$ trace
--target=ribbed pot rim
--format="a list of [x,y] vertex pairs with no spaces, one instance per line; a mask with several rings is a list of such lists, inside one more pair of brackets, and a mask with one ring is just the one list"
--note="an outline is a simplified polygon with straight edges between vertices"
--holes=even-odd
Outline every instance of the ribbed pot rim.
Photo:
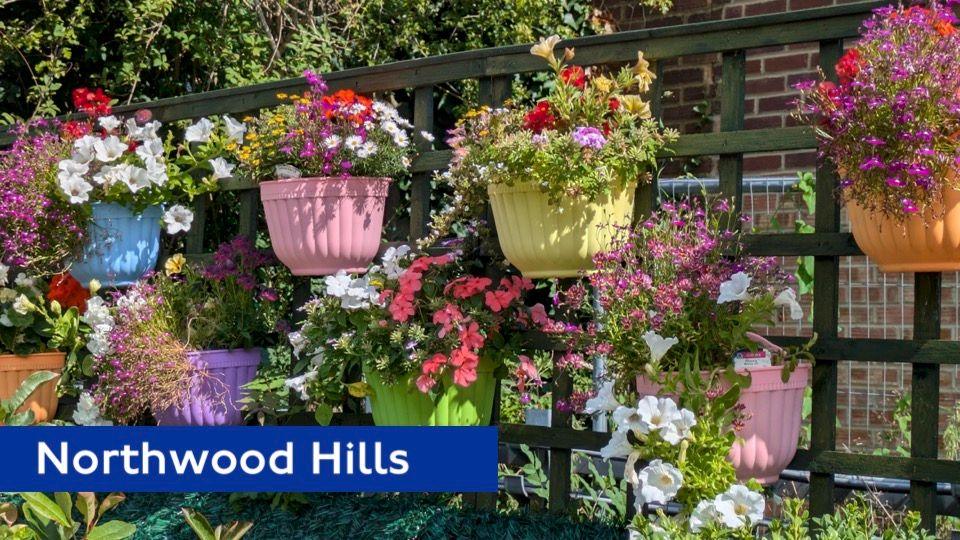
[[[547,196],[547,194],[542,191],[538,185],[532,182],[516,182],[512,186],[504,183],[488,184],[487,189],[488,195],[495,195],[515,193],[538,193]],[[620,193],[627,190],[634,190],[638,187],[638,182],[631,182],[623,186],[614,186],[610,193]],[[585,197],[579,197],[579,199],[585,199]]]
[[[750,373],[752,381],[749,387],[741,389],[741,395],[746,394],[780,389],[785,390],[802,388],[808,385],[812,365],[806,363],[800,363],[792,373],[788,382],[784,383],[781,378],[782,365],[764,366],[750,366],[736,371],[740,374]],[[645,375],[641,374],[637,376],[638,389],[642,380],[647,387],[660,386],[650,381]],[[712,371],[702,370],[701,375],[706,378]]]
[[22,371],[26,369],[42,370],[61,369],[64,367],[66,354],[62,352],[54,351],[52,352],[38,353],[22,356],[23,355],[5,354],[0,355],[0,372],[13,371]]
[[142,212],[137,213],[129,206],[117,203],[95,202],[91,204],[91,208],[96,208],[101,214],[95,217],[115,218],[128,217],[137,218],[143,216],[159,218],[163,212],[163,205],[148,205]]
[[322,176],[280,180],[264,181],[259,184],[260,192],[262,201],[280,200],[286,199],[360,196],[375,197],[386,197],[392,180],[388,177],[374,177],[356,176],[336,177]]
[[195,351],[190,351],[187,355],[191,362],[196,364],[202,361],[204,368],[208,369],[215,368],[224,368],[258,366],[262,358],[262,348],[257,347],[249,349],[222,349]]

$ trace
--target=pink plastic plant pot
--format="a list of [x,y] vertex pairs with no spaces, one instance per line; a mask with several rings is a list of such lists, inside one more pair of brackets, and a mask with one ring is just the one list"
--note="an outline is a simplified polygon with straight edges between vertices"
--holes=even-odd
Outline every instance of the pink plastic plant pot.
[[272,245],[276,255],[295,275],[316,276],[335,274],[340,270],[363,273],[379,251],[385,204],[391,180],[387,178],[357,177],[316,177],[268,181],[260,184],[260,192]]
[[261,349],[213,350],[188,353],[190,361],[197,371],[205,371],[204,375],[187,382],[183,402],[178,406],[154,412],[158,425],[187,426],[213,426],[238,425],[243,422],[242,405],[241,400],[245,397],[242,387],[252,381],[256,374],[261,358]]
[[[777,481],[780,474],[795,456],[798,447],[801,423],[804,392],[810,378],[811,368],[810,364],[800,364],[787,383],[783,383],[781,377],[782,366],[747,368],[752,380],[750,387],[742,390],[739,402],[744,405],[748,417],[743,428],[738,434],[739,440],[731,448],[728,458],[734,466],[739,480],[746,481],[753,478],[766,485]],[[636,378],[639,396],[654,395],[677,398],[660,393],[660,386],[641,375]]]

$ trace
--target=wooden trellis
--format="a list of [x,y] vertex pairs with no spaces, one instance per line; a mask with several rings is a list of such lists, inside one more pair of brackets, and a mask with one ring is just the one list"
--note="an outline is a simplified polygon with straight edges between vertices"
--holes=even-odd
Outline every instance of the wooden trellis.
[[[746,243],[751,254],[767,256],[815,256],[815,273],[813,326],[820,338],[814,349],[812,431],[810,449],[799,453],[792,467],[811,470],[810,504],[814,516],[833,511],[835,473],[909,479],[913,506],[922,512],[924,526],[932,529],[936,523],[936,482],[960,483],[960,464],[937,457],[939,382],[940,364],[960,364],[960,343],[940,340],[941,275],[933,272],[915,275],[914,339],[908,340],[838,338],[839,268],[840,257],[862,255],[849,233],[840,233],[840,211],[833,195],[837,180],[834,170],[826,165],[816,171],[817,198],[814,234],[749,235]],[[881,2],[858,3],[778,14],[581,38],[560,43],[577,48],[576,63],[589,65],[631,62],[641,49],[662,74],[662,61],[679,56],[718,53],[722,55],[720,132],[681,136],[668,153],[675,158],[718,154],[721,192],[742,201],[743,154],[808,149],[817,146],[811,129],[799,127],[744,130],[746,49],[818,42],[821,68],[830,75],[843,49],[843,40],[857,36],[859,25]],[[544,70],[543,60],[530,55],[528,46],[507,46],[342,71],[324,75],[332,91],[348,87],[362,93],[412,91],[413,121],[417,130],[436,132],[434,91],[438,85],[468,79],[478,80],[481,103],[500,104],[507,98],[515,74]],[[911,458],[842,453],[836,450],[837,366],[839,361],[912,363],[912,409]],[[569,416],[553,408],[552,427],[499,424],[501,441],[549,449],[550,510],[563,512],[570,503],[571,449],[597,450],[606,444],[608,434],[571,429]],[[158,120],[170,121],[222,114],[242,114],[281,104],[276,93],[299,93],[306,89],[305,79],[298,78],[239,88],[206,92],[116,109],[119,114],[147,107]],[[428,228],[431,173],[446,166],[451,153],[420,146],[422,153],[414,162],[409,212],[409,238],[422,237]],[[240,233],[255,234],[258,220],[259,204],[256,185],[231,180],[224,189],[240,192]],[[203,245],[204,204],[196,206],[195,231],[187,240],[188,253],[199,256]],[[655,203],[656,185],[641,188],[637,205],[638,216],[650,211]],[[553,399],[569,398],[571,382],[563,376],[554,381]],[[480,494],[472,499],[478,506],[491,507],[496,497]],[[774,343],[797,345],[804,339],[772,336]],[[661,110],[658,98],[652,104],[655,115]]]

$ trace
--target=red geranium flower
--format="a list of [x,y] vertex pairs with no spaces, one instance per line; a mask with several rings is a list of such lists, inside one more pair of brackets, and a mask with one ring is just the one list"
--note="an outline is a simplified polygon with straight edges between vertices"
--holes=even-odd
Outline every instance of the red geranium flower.
[[85,113],[94,118],[109,115],[111,111],[110,103],[111,99],[107,96],[102,88],[97,88],[92,90],[84,87],[79,87],[72,90],[72,98],[73,104],[76,109]]
[[71,120],[64,123],[61,129],[61,133],[64,138],[70,140],[77,139],[91,132],[91,125],[87,122],[83,122]]
[[619,109],[621,105],[620,101],[616,98],[610,98],[609,101],[609,108],[611,111],[615,111]]
[[579,66],[568,66],[561,71],[560,76],[561,80],[565,83],[580,89],[584,88],[586,81],[586,75],[584,69]]
[[75,306],[82,315],[86,310],[86,303],[90,296],[89,291],[85,288],[69,273],[64,273],[54,276],[51,280],[47,297],[47,301],[57,301],[65,311]]
[[841,84],[849,84],[859,72],[861,68],[861,59],[859,51],[855,48],[847,51],[836,64],[835,68]]
[[541,101],[524,117],[524,128],[538,134],[545,129],[550,129],[554,127],[556,119],[550,109],[550,104],[546,101]]

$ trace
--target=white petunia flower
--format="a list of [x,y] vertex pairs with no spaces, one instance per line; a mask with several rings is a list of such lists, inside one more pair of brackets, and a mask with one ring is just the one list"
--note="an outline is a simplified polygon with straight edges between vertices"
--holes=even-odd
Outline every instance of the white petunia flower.
[[691,532],[698,533],[703,529],[717,523],[717,513],[714,501],[710,500],[704,500],[699,503],[691,514],[689,522]]
[[93,189],[93,185],[84,180],[81,176],[73,175],[66,178],[60,179],[59,184],[61,189],[68,199],[71,204],[81,204],[89,201],[89,194]]
[[166,166],[159,160],[150,158],[144,160],[144,165],[149,182],[160,187],[167,182],[168,178]]
[[746,525],[750,526],[762,520],[765,505],[763,496],[740,484],[732,486],[725,492],[715,498],[714,504],[719,521],[729,528],[739,528]]
[[381,293],[371,284],[369,274],[365,276],[353,279],[350,283],[345,296],[341,297],[341,306],[345,309],[365,309],[377,303]]
[[85,135],[74,141],[73,148],[72,159],[77,162],[86,164],[93,160],[95,156],[94,144],[101,139],[91,135]]
[[302,352],[309,343],[309,339],[301,332],[291,332],[288,336],[288,340],[292,347],[294,356],[299,357]]
[[121,121],[117,117],[113,115],[100,117],[98,120],[99,125],[107,132],[112,132],[118,128],[121,124]]
[[112,426],[114,422],[104,419],[101,415],[101,411],[92,397],[90,393],[84,392],[79,398],[76,409],[73,415],[73,419],[76,424],[82,426]]
[[181,232],[185,232],[189,231],[194,217],[193,211],[182,205],[174,205],[164,213],[163,220],[166,226],[166,232],[171,235]]
[[720,285],[719,292],[719,296],[717,300],[717,304],[745,300],[749,298],[748,289],[751,283],[751,277],[743,272],[736,272],[731,278]]
[[130,165],[125,165],[122,174],[123,181],[127,186],[131,193],[135,193],[142,189],[148,188],[151,184],[151,176],[147,170],[143,168]]
[[235,167],[235,165],[228,162],[222,157],[218,157],[210,160],[208,160],[213,170],[213,178],[216,180],[232,177],[232,172]]
[[628,441],[627,434],[621,431],[616,431],[612,434],[609,443],[600,449],[601,456],[605,461],[613,458],[623,458],[627,457],[635,451],[633,445]]
[[308,384],[316,378],[319,373],[315,370],[311,370],[297,377],[290,378],[285,381],[285,386],[300,396],[301,400],[306,401],[310,400],[307,390]]
[[114,327],[115,321],[110,311],[103,298],[98,296],[93,296],[86,301],[86,311],[81,317],[81,321],[97,331],[109,331]]
[[679,469],[659,459],[654,459],[638,475],[639,482],[635,489],[636,500],[638,505],[653,503],[665,504],[674,498],[683,484],[683,476]]
[[611,380],[602,384],[596,395],[586,401],[584,412],[588,414],[593,414],[601,411],[612,412],[618,409],[621,405],[617,400],[614,394],[614,384]]
[[238,144],[242,144],[247,128],[245,123],[237,120],[228,115],[223,116],[225,130],[228,138]]
[[676,337],[669,337],[666,338],[651,330],[650,330],[641,335],[650,350],[651,358],[654,363],[659,362],[672,346],[676,345],[679,341]]
[[101,358],[112,353],[113,349],[110,344],[108,335],[109,330],[105,331],[98,330],[88,335],[86,346],[87,350],[93,355]]
[[0,262],[0,287],[4,287],[7,285],[9,277],[9,267]]
[[136,148],[135,152],[144,162],[149,159],[160,160],[164,154],[164,146],[162,140],[158,137],[146,139]]
[[661,430],[661,437],[667,442],[672,445],[678,445],[681,440],[690,438],[692,428],[697,422],[693,412],[685,408],[680,410],[673,422],[673,426],[669,429]]
[[646,396],[638,402],[636,411],[640,418],[645,432],[673,429],[674,423],[679,417],[679,413],[675,402],[669,398],[659,398],[655,396]]
[[208,118],[202,118],[187,128],[185,132],[184,139],[189,142],[205,143],[209,141],[212,135],[214,127],[213,123]]
[[803,316],[803,310],[797,299],[796,294],[792,288],[785,289],[775,298],[774,303],[777,306],[784,306],[789,308],[791,320],[800,320]]
[[103,139],[98,139],[93,145],[93,149],[97,160],[105,163],[109,163],[114,161],[121,157],[124,152],[128,150],[128,145],[124,143],[116,136],[111,135]]
[[134,118],[128,118],[125,123],[126,130],[129,137],[134,140],[141,141],[158,137],[158,132],[162,124],[156,120],[148,122],[142,126],[139,126]]
[[71,159],[60,160],[58,164],[58,179],[61,181],[72,176],[81,176],[85,174],[89,171],[89,167],[88,163],[84,163]]
[[628,432],[632,431],[641,434],[645,434],[649,433],[649,426],[638,413],[637,409],[624,406],[619,406],[613,413],[613,419],[617,426],[618,431]]

